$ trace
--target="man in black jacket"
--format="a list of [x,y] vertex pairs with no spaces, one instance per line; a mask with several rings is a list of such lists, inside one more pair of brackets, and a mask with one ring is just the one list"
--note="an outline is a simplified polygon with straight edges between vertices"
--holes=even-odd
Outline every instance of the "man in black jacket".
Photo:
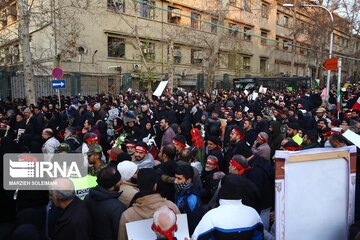
[[269,161],[262,157],[257,155],[252,155],[251,157],[247,158],[241,155],[235,155],[232,160],[231,164],[233,168],[236,168],[236,171],[231,173],[236,173],[241,175],[248,179],[255,184],[261,195],[261,198],[259,202],[258,209],[260,212],[260,216],[262,220],[264,225],[264,229],[269,230],[269,218],[270,210],[273,205],[274,201],[274,183],[275,181],[274,176],[274,172],[272,169]]
[[176,150],[174,144],[166,144],[160,151],[159,156],[160,158],[163,162],[159,165],[155,167],[155,168],[160,176],[161,176],[158,182],[158,190],[161,195],[171,201],[174,201],[175,195],[174,181],[175,179],[175,172],[177,167],[177,163],[174,159],[176,155]]
[[230,134],[230,144],[228,150],[226,151],[225,158],[224,156],[226,166],[225,166],[224,170],[227,174],[230,161],[234,155],[239,154],[244,156],[247,158],[251,156],[252,154],[250,147],[250,146],[246,141],[244,130],[236,126],[236,128],[235,126]]
[[98,185],[94,188],[90,189],[89,193],[84,200],[85,204],[89,210],[92,219],[94,224],[93,233],[94,239],[101,240],[110,240],[117,239],[119,227],[119,222],[122,214],[126,209],[125,205],[118,200],[121,193],[117,192],[119,191],[121,176],[119,172],[114,168],[110,167],[106,167],[101,170],[98,175],[97,180]]
[[64,210],[61,215],[58,219],[56,223],[54,233],[51,239],[54,240],[62,240],[66,239],[79,240],[88,240],[92,238],[90,238],[91,220],[89,212],[84,203],[75,195],[74,186],[70,179],[58,179],[54,181],[54,186],[50,191],[50,195],[56,206]]

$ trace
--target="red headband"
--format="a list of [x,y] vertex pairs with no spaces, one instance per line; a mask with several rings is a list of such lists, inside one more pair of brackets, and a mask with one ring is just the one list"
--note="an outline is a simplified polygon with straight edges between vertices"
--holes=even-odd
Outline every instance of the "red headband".
[[244,135],[240,133],[237,129],[232,129],[232,132],[236,135],[240,137],[240,139],[244,138]]
[[148,152],[148,149],[144,148],[146,147],[140,146],[136,146],[135,150],[138,151],[140,151],[146,153]]
[[207,160],[207,164],[208,162],[212,165],[214,165],[218,170],[219,168],[218,162],[214,159],[212,158],[208,158]]
[[170,207],[169,209],[174,212],[175,216],[175,224],[168,229],[166,230],[162,230],[159,225],[158,227],[154,222],[151,227],[152,230],[157,232],[166,237],[166,239],[171,240],[175,239],[174,238],[174,232],[178,231],[177,230],[177,223],[176,225],[177,218],[176,213]]
[[85,139],[85,142],[90,143],[95,143],[99,140],[98,139],[97,137],[92,137]]
[[268,142],[268,139],[267,139],[263,136],[260,134],[258,134],[258,136],[262,141],[267,142]]
[[233,159],[231,161],[230,159],[230,164],[236,168],[237,170],[238,168],[239,174],[239,175],[243,175],[244,172],[252,168],[251,167],[251,166],[246,167],[248,168],[244,168],[243,166]]
[[182,143],[181,142],[174,139],[173,140],[173,144],[177,145],[182,148],[182,149],[186,147],[186,145]]
[[126,144],[126,147],[131,147],[135,148],[137,146],[135,145],[137,144],[130,143]]

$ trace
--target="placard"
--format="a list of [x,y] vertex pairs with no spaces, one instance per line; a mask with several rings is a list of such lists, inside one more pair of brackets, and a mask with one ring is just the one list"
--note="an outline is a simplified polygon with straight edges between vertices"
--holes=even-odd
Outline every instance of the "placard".
[[152,94],[155,96],[160,97],[165,89],[168,82],[169,81],[161,81],[158,86],[154,93]]
[[320,239],[335,240],[348,238],[348,228],[354,221],[355,192],[356,174],[356,147],[354,146],[339,148],[319,148],[293,152],[287,151],[276,151],[275,156],[276,160],[275,167],[275,185],[276,203],[275,207],[276,215],[276,240],[297,239],[315,240]]

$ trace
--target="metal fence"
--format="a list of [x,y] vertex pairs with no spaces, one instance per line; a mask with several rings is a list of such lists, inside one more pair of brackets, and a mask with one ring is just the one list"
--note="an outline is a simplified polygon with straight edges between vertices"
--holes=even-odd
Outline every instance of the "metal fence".
[[[68,73],[62,78],[66,80],[66,88],[60,90],[60,94],[66,96],[75,96],[80,95],[84,96],[89,95],[95,95],[99,93],[108,93],[117,94],[121,91],[125,91],[129,88],[138,90],[142,88],[139,84],[139,80],[130,73],[126,73],[122,75],[118,74],[114,75],[110,74],[91,74]],[[203,89],[205,85],[206,77],[204,74],[192,74],[194,75],[189,75],[180,79],[178,77],[174,82],[176,86],[192,89]],[[52,76],[35,76],[35,85],[37,97],[50,96],[58,93],[52,88],[51,84]],[[12,98],[25,98],[25,89],[24,78],[22,75],[10,76],[10,90]],[[216,76],[215,83],[216,81],[216,87],[231,87],[230,83],[232,76],[225,74]],[[159,82],[155,82],[152,86],[155,90]]]
[[[119,75],[90,75],[74,73],[70,73],[63,76],[66,81],[66,89],[60,89],[60,94],[65,96],[86,95],[94,95],[100,93],[119,93],[120,87],[121,79]],[[51,83],[52,77],[50,76],[35,76],[35,83],[36,93],[37,97],[41,97],[46,96],[57,94],[56,90],[52,89]],[[10,81],[11,95],[12,98],[25,98],[25,88],[24,77],[20,75],[21,76],[14,76],[10,77]]]

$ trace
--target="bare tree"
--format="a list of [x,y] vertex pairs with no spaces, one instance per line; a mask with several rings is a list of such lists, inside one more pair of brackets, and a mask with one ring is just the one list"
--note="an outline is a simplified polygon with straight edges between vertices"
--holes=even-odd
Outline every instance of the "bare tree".
[[19,21],[19,26],[18,30],[19,34],[19,39],[22,51],[23,65],[24,76],[25,88],[25,95],[27,99],[27,104],[36,104],[35,80],[31,49],[30,48],[30,10],[32,6],[29,4],[28,0],[17,0]]

